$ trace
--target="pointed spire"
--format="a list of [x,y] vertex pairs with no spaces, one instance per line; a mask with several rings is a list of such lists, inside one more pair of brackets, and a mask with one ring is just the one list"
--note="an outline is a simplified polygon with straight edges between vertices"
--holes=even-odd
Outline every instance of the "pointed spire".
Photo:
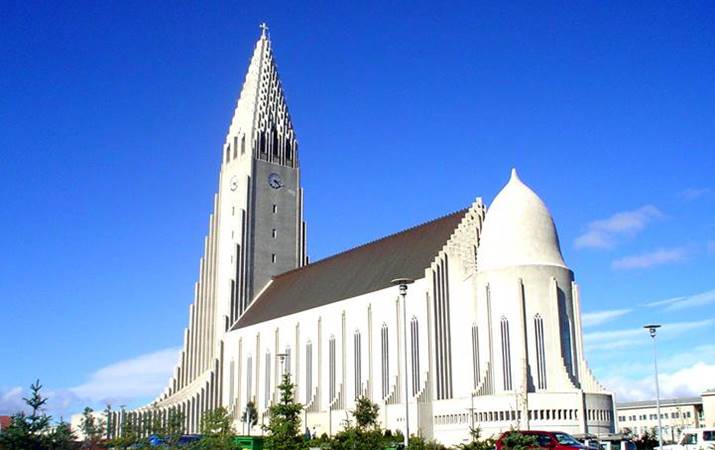
[[[253,53],[228,133],[224,149],[226,156],[223,161],[228,162],[239,154],[248,153],[260,159],[293,167],[296,163],[296,138],[282,86],[275,63],[267,25],[263,23],[259,26],[261,33]],[[240,147],[237,153],[236,147]]]
[[511,170],[510,181],[509,179],[510,183],[512,180],[521,182],[521,181],[516,168],[512,168]]

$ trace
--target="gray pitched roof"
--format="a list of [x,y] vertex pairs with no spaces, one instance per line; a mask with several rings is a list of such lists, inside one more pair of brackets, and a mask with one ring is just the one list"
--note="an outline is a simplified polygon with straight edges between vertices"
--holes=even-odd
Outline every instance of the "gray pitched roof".
[[[664,399],[660,399],[660,406],[688,405],[693,404],[702,404],[702,400],[701,397],[684,397],[686,398]],[[645,401],[638,401],[618,403],[616,405],[616,409],[634,408],[638,408],[656,406],[656,400],[647,400]]]
[[415,279],[424,278],[424,272],[448,240],[466,213],[466,209],[403,231],[274,277],[272,283],[260,295],[232,328],[236,329],[244,327],[382,289],[390,286],[393,279],[404,277]]

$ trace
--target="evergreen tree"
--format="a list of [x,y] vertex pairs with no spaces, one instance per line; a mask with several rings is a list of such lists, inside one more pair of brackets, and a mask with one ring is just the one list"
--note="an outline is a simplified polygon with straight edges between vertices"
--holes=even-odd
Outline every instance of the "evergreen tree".
[[114,424],[112,418],[112,411],[111,404],[107,404],[107,405],[104,411],[105,415],[106,430],[105,439],[111,439],[113,434]]
[[165,443],[170,447],[176,446],[184,433],[184,428],[185,416],[182,412],[171,409],[168,414],[164,438]]
[[84,436],[84,448],[93,449],[98,448],[104,433],[104,422],[94,416],[92,408],[86,407],[83,412],[83,416],[80,424],[80,428]]
[[212,410],[208,411],[203,414],[201,426],[202,439],[196,444],[195,448],[202,450],[227,450],[236,448],[234,442],[235,432],[231,423],[232,420],[227,410],[223,406]]
[[250,437],[252,428],[257,425],[258,421],[258,414],[257,410],[253,401],[249,401],[246,405],[246,407],[243,413],[241,418],[242,422],[248,424],[248,434]]
[[71,450],[77,447],[75,445],[76,435],[71,429],[69,424],[61,420],[60,422],[47,437],[48,448],[52,450]]
[[10,426],[0,434],[0,448],[7,450],[40,450],[47,447],[49,426],[51,418],[45,414],[43,408],[48,399],[42,397],[40,393],[42,386],[38,380],[30,386],[32,395],[28,398],[22,398],[32,411],[29,416],[23,412],[17,413],[12,417]]
[[295,386],[291,383],[290,374],[287,372],[283,374],[282,382],[279,386],[280,396],[279,402],[271,406],[269,410],[269,425],[265,428],[269,433],[265,440],[265,448],[269,450],[295,450],[303,448],[303,440],[300,431],[300,414],[303,407],[294,400],[294,390]]

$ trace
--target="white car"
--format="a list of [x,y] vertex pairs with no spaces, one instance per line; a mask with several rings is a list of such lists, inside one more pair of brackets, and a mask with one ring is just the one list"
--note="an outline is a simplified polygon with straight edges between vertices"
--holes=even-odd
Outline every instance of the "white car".
[[[668,445],[664,445],[662,450],[715,450],[715,429],[711,428],[688,428],[683,430],[679,443]],[[657,450],[660,447],[656,447]]]

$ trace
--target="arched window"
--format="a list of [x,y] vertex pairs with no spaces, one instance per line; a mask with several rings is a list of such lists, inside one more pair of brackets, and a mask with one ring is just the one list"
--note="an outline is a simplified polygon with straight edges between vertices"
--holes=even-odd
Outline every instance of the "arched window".
[[504,390],[512,390],[511,358],[510,353],[510,337],[508,320],[504,317],[502,317],[500,322],[501,326],[501,339],[503,382]]
[[329,401],[333,401],[335,397],[336,393],[336,346],[335,337],[331,336],[329,340]]
[[305,383],[306,387],[306,395],[305,400],[306,404],[311,401],[312,393],[312,361],[313,363],[312,354],[312,344],[310,340],[306,344],[306,359],[305,357],[306,365],[306,379]]
[[265,392],[264,405],[267,409],[270,403],[271,391],[271,363],[272,363],[270,351],[266,351],[265,360]]
[[412,371],[412,392],[413,396],[416,395],[420,388],[420,376],[419,353],[419,326],[417,318],[413,317],[410,324],[411,340],[411,349]]
[[473,323],[471,331],[472,347],[473,371],[473,388],[476,389],[479,383],[480,372],[479,349],[479,344],[478,327],[476,323]]
[[388,330],[387,325],[383,322],[381,329],[381,346],[382,368],[382,397],[384,398],[388,396],[389,390],[389,358],[388,335]]
[[361,393],[361,335],[360,331],[356,329],[354,333],[354,365],[355,375],[354,386],[355,398],[360,397]]
[[538,389],[547,389],[546,370],[545,346],[544,343],[544,331],[543,318],[537,313],[534,319],[534,324],[536,343],[537,374],[537,385]]

